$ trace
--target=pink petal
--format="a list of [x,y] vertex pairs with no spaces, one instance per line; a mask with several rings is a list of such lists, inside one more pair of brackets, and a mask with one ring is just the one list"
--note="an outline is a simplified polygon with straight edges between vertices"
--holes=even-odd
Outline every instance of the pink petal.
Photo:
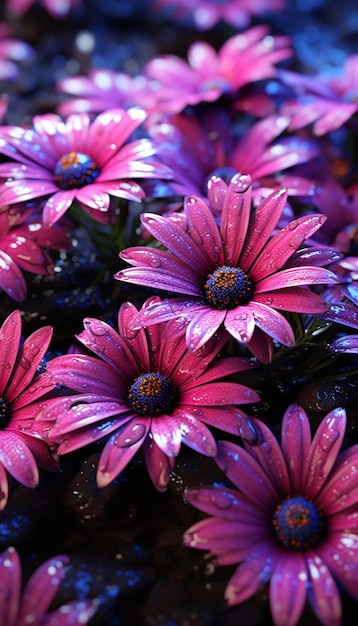
[[163,492],[166,491],[170,478],[171,473],[174,467],[175,457],[168,457],[157,445],[151,437],[147,437],[144,441],[143,446],[143,454],[149,476],[154,485],[159,492]]
[[283,418],[281,434],[281,446],[283,454],[286,460],[286,464],[290,479],[291,487],[291,493],[302,493],[304,477],[307,471],[307,461],[309,454],[311,443],[311,432],[309,422],[305,411],[298,405],[292,404],[286,411]]
[[325,564],[326,564],[333,575],[347,590],[352,595],[355,600],[358,600],[358,543],[356,534],[349,534],[342,531],[341,533],[335,532],[324,542],[315,548],[315,551]]
[[3,395],[7,384],[12,374],[17,356],[21,335],[21,328],[22,326],[20,312],[16,309],[7,317],[0,329],[1,350],[0,351],[0,370],[1,374],[0,379],[0,395]]
[[306,471],[303,484],[304,488],[305,496],[311,498],[316,498],[319,491],[324,484],[335,462],[341,446],[345,432],[346,422],[346,414],[344,409],[338,408],[330,412],[326,416],[322,421],[316,432],[311,445],[310,452],[307,460]]
[[38,621],[40,623],[44,615],[52,601],[58,589],[65,574],[65,566],[69,561],[68,557],[60,555],[48,560],[41,565],[34,573],[28,581],[22,595],[21,607],[18,618],[18,624],[24,624]]
[[101,488],[106,486],[114,480],[124,469],[133,457],[144,441],[148,433],[150,426],[150,420],[147,418],[136,417],[121,429],[119,433],[115,433],[107,442],[103,450],[101,455],[97,472],[97,485]]
[[67,433],[90,426],[99,427],[99,422],[108,424],[108,418],[118,417],[116,425],[120,426],[123,413],[128,413],[129,409],[127,405],[118,403],[104,397],[103,399],[97,396],[79,395],[81,396],[70,396],[67,398],[60,398],[58,402],[51,403],[47,409],[45,415],[45,420],[50,420],[57,415],[57,420],[54,426],[51,430],[51,438],[61,437]]
[[284,345],[289,346],[294,345],[295,341],[293,330],[287,320],[278,312],[266,305],[255,301],[253,301],[248,304],[254,316],[255,324],[264,332]]
[[91,618],[97,610],[99,604],[97,600],[75,600],[65,604],[47,616],[43,626],[82,626],[88,623]]
[[201,405],[208,406],[224,406],[234,404],[251,403],[259,400],[258,394],[246,386],[235,383],[221,381],[216,383],[207,383],[192,389],[183,390],[180,397],[180,405],[187,404],[197,406]]
[[[225,258],[225,263],[230,266],[236,266],[241,253],[245,238],[249,221],[251,208],[251,178],[247,175],[238,175],[233,177],[224,198],[220,227],[220,231],[223,243]],[[210,190],[210,186],[208,183],[208,197],[211,198]],[[238,233],[238,223],[240,226],[240,237]],[[213,193],[215,188],[213,185]]]
[[27,286],[23,274],[14,260],[4,251],[4,250],[0,250],[0,287],[12,298],[16,301],[19,302],[23,301],[27,295]]
[[253,522],[257,526],[267,527],[267,521],[261,510],[259,509],[243,495],[236,490],[223,487],[218,487],[211,486],[207,487],[192,488],[185,492],[185,500],[206,514],[224,518],[234,520],[238,523],[242,522],[247,523]]
[[211,517],[200,521],[192,526],[184,535],[184,540],[185,544],[193,548],[204,549],[210,549],[214,554],[240,550],[246,555],[256,545],[266,538],[267,532],[259,525],[257,527],[252,519],[248,523],[242,522],[238,523],[236,520],[226,519],[218,517]]
[[323,299],[319,296],[305,287],[290,287],[277,290],[278,291],[270,291],[260,294],[255,294],[255,302],[256,302],[278,309],[300,313],[307,313],[316,314],[323,313],[327,310],[327,306]]
[[134,415],[126,413],[119,422],[118,418],[108,419],[104,422],[100,422],[99,424],[91,424],[78,430],[73,430],[66,434],[54,437],[51,430],[50,432],[50,440],[59,444],[58,446],[57,453],[61,456],[82,448],[106,437],[117,430],[126,423],[133,419]]
[[38,469],[34,457],[24,442],[21,436],[10,431],[2,431],[0,434],[0,461],[11,475],[22,484],[32,489],[38,485],[39,479]]
[[47,371],[56,384],[67,387],[76,391],[95,393],[116,399],[121,399],[121,392],[124,388],[120,375],[113,367],[94,357],[83,355],[64,355],[55,358],[48,363]]
[[335,583],[327,567],[318,555],[310,552],[305,553],[309,572],[308,590],[307,594],[311,606],[318,619],[326,626],[340,626],[342,615],[341,604],[339,592]]
[[[345,519],[345,510],[357,504],[358,498],[357,468],[358,454],[358,446],[356,445],[342,452],[339,456],[334,466],[334,471],[331,476],[326,482],[319,496],[318,503],[323,506],[326,513],[330,516],[337,513],[342,512],[342,519]],[[346,519],[346,528],[351,528]]]
[[247,306],[239,306],[232,310],[228,311],[224,323],[225,328],[228,333],[241,343],[246,344],[251,341],[255,328],[255,321],[253,312],[251,308]]
[[0,612],[4,625],[9,626],[15,626],[19,623],[17,620],[20,602],[21,586],[21,566],[19,557],[17,552],[14,547],[9,547],[0,554]]
[[306,600],[306,592],[308,575],[305,560],[302,554],[298,553],[291,554],[288,552],[282,554],[275,566],[270,585],[270,607],[275,626],[296,626],[301,616]]
[[173,417],[175,417],[181,433],[181,438],[182,442],[192,449],[206,456],[215,456],[217,450],[215,438],[205,424],[204,424],[194,415],[192,415],[191,411],[186,411],[185,406],[181,405],[173,412]]
[[182,433],[177,418],[170,416],[162,415],[151,420],[151,434],[157,446],[161,449],[163,453],[170,457],[176,457],[179,453],[182,440]]
[[269,581],[277,558],[278,551],[273,548],[267,541],[256,545],[251,551],[250,555],[236,570],[234,574],[231,578],[225,590],[225,599],[228,605],[232,606],[243,602],[254,594]]
[[162,289],[169,291],[186,294],[199,297],[202,296],[202,284],[198,284],[199,282],[197,276],[193,275],[193,272],[185,268],[185,274],[177,275],[174,273],[175,269],[175,263],[173,269],[166,270],[155,267],[149,269],[143,268],[127,268],[115,274],[115,278],[122,281],[149,287],[156,289]]
[[328,269],[308,266],[309,267],[290,268],[278,271],[278,272],[259,281],[255,285],[255,293],[262,293],[266,291],[270,291],[284,287],[286,288],[298,285],[319,284],[330,284],[338,282],[335,274]]
[[224,257],[222,243],[218,227],[212,213],[206,204],[198,197],[192,196],[186,198],[185,205],[185,212],[188,218],[188,227],[190,236],[202,250],[207,258],[211,260],[212,266],[219,267],[224,264]]
[[196,352],[212,337],[219,328],[226,315],[226,311],[222,311],[213,309],[204,305],[202,305],[201,311],[197,312],[189,323],[186,330],[186,343],[190,352]]
[[66,212],[72,204],[76,195],[76,189],[70,190],[58,191],[48,199],[43,209],[43,221],[44,225],[49,226],[53,226]]

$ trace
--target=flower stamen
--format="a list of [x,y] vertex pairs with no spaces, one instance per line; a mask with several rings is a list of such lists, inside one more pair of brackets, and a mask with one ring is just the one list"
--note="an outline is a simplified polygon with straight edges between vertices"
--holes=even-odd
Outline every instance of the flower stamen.
[[88,155],[73,151],[71,151],[60,158],[54,170],[54,180],[60,188],[67,190],[76,188],[80,188],[94,182],[100,172],[94,160]]
[[280,543],[290,550],[297,551],[304,551],[317,545],[321,540],[323,536],[325,528],[325,520],[321,510],[316,505],[306,498],[299,496],[289,497],[276,508],[273,519],[273,524],[276,536]]
[[4,398],[1,395],[0,400],[0,430],[5,430],[9,423],[11,419],[11,406],[9,402]]
[[140,376],[133,382],[129,389],[127,398],[130,405],[138,414],[145,416],[153,417],[165,414],[171,413],[177,401],[177,392],[176,388],[169,379],[159,373],[151,372]]
[[207,280],[204,286],[206,303],[210,306],[216,309],[233,309],[240,305],[246,305],[252,299],[254,288],[254,283],[244,271],[240,268],[228,266],[221,266],[208,276]]

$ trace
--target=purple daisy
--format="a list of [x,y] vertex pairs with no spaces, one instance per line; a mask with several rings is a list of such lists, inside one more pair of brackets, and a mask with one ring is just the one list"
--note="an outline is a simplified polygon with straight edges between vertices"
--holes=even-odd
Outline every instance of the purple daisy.
[[213,517],[199,521],[185,533],[184,542],[187,546],[211,551],[218,565],[239,564],[226,588],[225,599],[229,606],[241,603],[253,595],[265,584],[270,582],[269,598],[272,617],[276,626],[294,626],[298,623],[307,598],[315,614],[324,626],[339,626],[341,622],[341,604],[337,581],[358,601],[358,498],[356,469],[358,461],[358,446],[354,446],[338,454],[345,433],[346,415],[343,409],[335,409],[324,418],[312,440],[307,416],[301,407],[292,404],[285,413],[282,426],[281,449],[271,430],[258,420],[254,420],[259,434],[258,445],[241,447],[233,443],[219,441],[216,461],[231,483],[230,487],[204,487],[190,490],[184,495],[191,504]]
[[242,28],[247,27],[252,16],[258,16],[269,11],[276,11],[284,9],[287,0],[219,0],[199,0],[193,5],[192,0],[153,0],[154,8],[161,10],[166,9],[170,10],[170,16],[174,11],[174,15],[178,20],[189,19],[195,23],[195,27],[201,30],[208,30],[212,28],[221,20],[236,28]]
[[133,178],[171,177],[168,168],[149,159],[155,151],[150,141],[145,138],[125,143],[146,117],[146,113],[137,107],[127,110],[115,109],[100,113],[92,123],[87,113],[70,115],[65,121],[53,113],[34,117],[32,129],[10,126],[0,127],[0,153],[14,160],[0,164],[0,178],[6,181],[0,184],[0,192],[3,204],[12,204],[39,198],[47,198],[43,211],[43,220],[46,225],[54,225],[76,200],[82,208],[97,221],[108,221],[110,197],[139,201],[144,197],[144,191]]
[[10,547],[0,554],[0,605],[1,623],[5,626],[23,626],[28,623],[34,626],[79,626],[87,624],[98,608],[98,600],[74,600],[59,607],[52,611],[47,612],[66,572],[66,564],[70,561],[66,555],[59,555],[49,559],[36,569],[22,590],[21,587],[21,564],[19,556],[14,547]]
[[23,301],[27,294],[27,286],[22,270],[35,274],[45,275],[54,273],[54,262],[45,249],[69,249],[71,241],[65,230],[58,225],[54,227],[47,227],[42,224],[40,219],[36,220],[30,207],[28,210],[14,205],[4,212],[0,212],[0,287],[12,298],[17,301]]
[[[127,302],[121,306],[118,316],[119,333],[103,321],[89,318],[84,320],[85,329],[77,338],[97,356],[70,354],[58,357],[49,362],[47,370],[54,382],[81,394],[59,397],[48,401],[40,419],[45,423],[56,421],[50,433],[50,438],[60,444],[57,452],[61,455],[108,436],[100,458],[97,474],[97,485],[104,487],[114,480],[127,465],[142,445],[144,457],[151,480],[159,491],[165,490],[182,442],[204,455],[212,456],[216,455],[216,443],[209,427],[214,426],[226,432],[253,438],[254,434],[249,418],[235,405],[255,402],[260,399],[255,392],[241,384],[222,381],[223,377],[253,367],[248,360],[233,357],[212,362],[226,341],[223,334],[214,336],[209,344],[195,357],[187,351],[184,338],[171,333],[177,322],[160,324],[151,330],[131,331],[131,325],[137,310],[133,304]],[[160,298],[151,298],[143,304],[144,309]]]
[[308,76],[289,71],[280,71],[280,78],[289,86],[295,88],[299,95],[295,99],[289,100],[282,108],[282,112],[291,116],[290,129],[295,130],[313,123],[313,133],[319,136],[335,130],[344,125],[358,110],[358,55],[352,55],[346,59],[342,67],[335,71],[323,73],[313,76]]
[[0,329],[1,347],[0,374],[0,510],[6,506],[8,495],[8,484],[6,470],[17,480],[28,488],[37,487],[39,480],[38,467],[48,470],[58,469],[58,460],[46,440],[46,427],[35,419],[42,406],[41,398],[56,386],[45,372],[37,376],[37,371],[51,340],[52,328],[48,326],[39,329],[30,335],[20,348],[21,330],[21,319],[20,312],[16,310],[8,316]]
[[[184,294],[184,297],[165,299],[140,312],[134,322],[133,327],[147,326],[169,319],[180,317],[189,321],[186,330],[187,345],[190,351],[197,351],[223,325],[228,333],[245,345],[263,362],[270,361],[272,353],[271,337],[287,347],[295,343],[293,330],[281,311],[315,314],[325,311],[326,306],[323,300],[309,289],[309,285],[334,283],[336,278],[333,272],[318,266],[327,262],[326,251],[315,250],[312,254],[306,249],[298,250],[303,242],[314,234],[326,219],[321,215],[303,216],[291,222],[271,237],[285,206],[287,194],[284,188],[271,194],[251,213],[251,180],[249,176],[235,175],[228,186],[221,178],[211,177],[208,187],[209,206],[199,197],[192,196],[184,199],[188,226],[186,231],[168,218],[147,213],[141,217],[144,226],[169,252],[147,247],[132,247],[121,252],[119,256],[133,266],[116,273],[115,279]],[[212,214],[221,214],[220,227]]]
[[174,55],[167,55],[153,59],[147,63],[144,69],[144,75],[153,81],[153,94],[156,98],[158,111],[169,113],[179,112],[189,105],[196,105],[202,102],[213,102],[224,94],[234,94],[245,85],[274,76],[276,72],[275,64],[291,56],[290,39],[285,36],[270,36],[268,27],[264,25],[258,25],[228,39],[218,52],[208,43],[203,41],[194,42],[188,49],[188,62],[181,58]]

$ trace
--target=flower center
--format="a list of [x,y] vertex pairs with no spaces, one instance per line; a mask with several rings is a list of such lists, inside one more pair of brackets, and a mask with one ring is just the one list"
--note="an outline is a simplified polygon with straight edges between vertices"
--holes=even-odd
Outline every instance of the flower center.
[[177,398],[177,389],[166,377],[159,373],[150,372],[137,377],[129,389],[128,396],[128,401],[131,407],[140,415],[153,417],[170,413],[176,404]]
[[289,498],[282,502],[277,508],[274,514],[273,524],[276,535],[281,544],[294,551],[304,551],[318,544],[322,538],[325,528],[325,521],[321,511],[311,501],[300,496]]
[[233,309],[239,305],[246,305],[252,298],[254,288],[254,284],[245,272],[240,268],[228,266],[222,266],[209,275],[204,286],[206,303],[210,306],[217,309]]
[[6,399],[1,396],[0,399],[0,431],[5,430],[9,423],[11,419],[11,411],[10,404]]
[[91,183],[96,179],[100,172],[94,160],[88,155],[72,151],[62,156],[57,163],[54,172],[54,179],[60,188],[67,190],[75,188],[80,188]]

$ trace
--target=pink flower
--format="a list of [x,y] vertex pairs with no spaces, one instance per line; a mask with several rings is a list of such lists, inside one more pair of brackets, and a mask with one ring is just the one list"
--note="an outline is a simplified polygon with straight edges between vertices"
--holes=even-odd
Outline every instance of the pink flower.
[[168,9],[174,12],[174,17],[180,20],[188,18],[193,21],[196,27],[201,30],[207,30],[212,28],[221,20],[237,28],[242,28],[248,25],[252,16],[257,16],[270,11],[277,11],[285,8],[285,0],[222,0],[219,2],[216,0],[202,0],[196,1],[194,5],[192,0],[153,0],[154,7],[159,10]]
[[358,111],[358,55],[354,55],[347,58],[339,72],[323,73],[313,76],[300,75],[293,72],[283,71],[280,74],[281,79],[287,84],[297,89],[299,95],[294,99],[288,101],[282,108],[282,112],[291,116],[290,129],[295,130],[312,123],[314,135],[322,135],[340,128]]
[[76,600],[68,603],[50,612],[47,611],[65,575],[66,565],[69,561],[68,556],[60,555],[50,558],[39,567],[32,575],[22,590],[21,585],[21,565],[18,553],[12,546],[0,553],[0,613],[3,626],[24,626],[28,624],[35,626],[80,626],[87,623],[96,611],[98,604],[98,600]]
[[[33,49],[30,45],[18,39],[11,38],[11,25],[7,23],[0,23],[0,80],[8,80],[13,81],[17,79],[19,75],[19,71],[16,62],[21,62],[31,60],[34,54]],[[3,104],[1,106],[2,109]]]
[[8,495],[8,484],[6,470],[17,480],[28,488],[37,487],[39,480],[38,466],[47,470],[58,469],[58,461],[45,439],[46,431],[41,423],[36,421],[36,416],[42,405],[40,398],[56,386],[46,374],[37,375],[37,370],[47,350],[52,334],[52,328],[48,326],[39,329],[30,335],[20,348],[21,330],[21,317],[19,311],[14,311],[7,318],[0,329],[1,347],[0,374],[0,510],[6,506]]
[[284,36],[270,36],[268,27],[264,25],[259,25],[233,36],[226,41],[218,52],[209,44],[203,41],[197,41],[190,46],[188,52],[188,62],[174,55],[168,55],[156,58],[148,62],[144,68],[144,75],[153,81],[153,94],[157,101],[157,110],[169,113],[179,112],[189,105],[196,105],[202,102],[211,102],[216,100],[223,94],[235,95],[240,88],[250,83],[272,77],[276,74],[275,64],[291,56],[291,50],[289,46],[289,38]]
[[[58,451],[60,455],[83,447],[106,436],[107,440],[101,455],[97,473],[97,482],[100,487],[106,486],[118,476],[141,446],[151,480],[159,491],[165,490],[182,442],[196,451],[208,456],[216,455],[216,443],[209,427],[214,426],[224,431],[249,437],[254,436],[250,420],[235,404],[257,402],[259,396],[247,387],[236,383],[222,381],[223,377],[253,367],[248,360],[237,358],[227,358],[212,362],[226,341],[223,335],[213,337],[211,342],[195,356],[187,352],[184,338],[177,336],[176,328],[177,322],[160,324],[151,330],[130,331],[131,325],[137,310],[133,304],[126,303],[121,306],[118,316],[119,334],[104,321],[88,318],[84,320],[85,330],[77,337],[96,357],[80,354],[70,354],[50,360],[47,370],[55,383],[81,393],[48,400],[41,416],[44,424],[57,420],[50,433],[52,440],[59,443]],[[144,303],[142,310],[160,299],[153,297]]]
[[26,209],[14,206],[0,213],[0,287],[11,297],[17,301],[23,301],[27,294],[27,286],[22,270],[37,274],[45,275],[54,273],[54,263],[44,248],[59,249],[68,249],[71,242],[65,231],[58,226],[52,227],[47,227],[42,224],[40,219],[36,220],[32,215],[32,208]]
[[[41,2],[46,11],[56,18],[64,18],[68,14],[71,9],[79,6],[82,4],[82,0],[41,0]],[[8,12],[15,15],[17,14],[22,15],[34,4],[36,0],[6,0],[6,4]]]
[[[197,196],[186,197],[185,208],[188,223],[187,232],[168,218],[148,213],[142,215],[142,224],[169,252],[156,248],[132,247],[121,252],[120,257],[135,267],[119,271],[114,277],[123,281],[185,294],[181,297],[166,299],[140,312],[134,322],[133,327],[147,326],[169,319],[180,317],[189,321],[186,331],[187,344],[190,351],[197,351],[223,325],[228,333],[245,345],[263,362],[268,362],[272,355],[272,338],[288,347],[295,344],[293,329],[280,311],[293,311],[299,313],[319,313],[327,309],[323,300],[309,289],[308,285],[334,283],[336,279],[332,272],[319,266],[326,261],[325,253],[320,251],[298,250],[303,242],[314,234],[326,219],[321,215],[303,216],[291,222],[271,237],[284,208],[287,192],[283,189],[270,194],[251,215],[251,180],[249,176],[235,175],[228,187],[221,178],[214,177],[209,181],[208,190],[209,207]],[[221,214],[220,227],[212,214]]]
[[307,416],[301,407],[292,404],[284,415],[281,434],[281,449],[274,435],[263,423],[255,420],[259,435],[258,445],[241,448],[233,443],[219,441],[216,461],[234,487],[204,487],[187,491],[185,497],[190,503],[213,517],[198,522],[185,533],[184,542],[187,546],[211,551],[218,565],[226,565],[240,563],[226,587],[225,598],[229,606],[244,602],[268,582],[270,607],[275,626],[294,626],[298,623],[307,599],[320,622],[325,626],[339,626],[341,622],[341,604],[337,581],[358,601],[358,503],[356,470],[358,459],[358,446],[353,446],[338,455],[345,432],[346,417],[344,409],[335,409],[324,418],[312,440]]
[[134,77],[122,72],[115,72],[109,69],[91,69],[88,76],[68,76],[57,83],[56,88],[59,92],[67,93],[73,97],[62,102],[57,108],[59,114],[65,116],[75,113],[91,112],[98,113],[117,107],[127,109],[137,104],[146,109],[152,105],[150,93],[146,79],[140,75]]
[[173,192],[183,196],[191,194],[205,196],[207,180],[212,175],[231,178],[234,173],[243,172],[250,175],[253,182],[254,195],[260,199],[275,187],[287,187],[289,195],[300,195],[307,196],[313,194],[314,186],[308,179],[295,175],[290,168],[310,160],[319,154],[317,145],[311,141],[303,140],[298,137],[282,136],[289,124],[289,118],[279,115],[271,115],[246,127],[240,126],[240,136],[235,129],[235,124],[222,108],[202,112],[198,115],[177,114],[157,124],[153,124],[149,129],[159,159],[171,168],[174,178],[166,184],[167,193]]
[[46,225],[54,225],[76,200],[82,209],[98,221],[107,221],[111,197],[140,201],[144,196],[143,190],[133,178],[171,177],[167,168],[148,159],[154,152],[151,142],[145,138],[125,143],[146,117],[144,110],[133,108],[127,111],[115,109],[101,113],[92,123],[86,113],[69,116],[65,122],[58,116],[51,113],[34,117],[32,129],[9,126],[0,127],[0,153],[15,160],[0,164],[0,178],[6,179],[0,186],[0,192],[3,204],[13,204],[39,198],[47,198],[43,210],[43,220]]

